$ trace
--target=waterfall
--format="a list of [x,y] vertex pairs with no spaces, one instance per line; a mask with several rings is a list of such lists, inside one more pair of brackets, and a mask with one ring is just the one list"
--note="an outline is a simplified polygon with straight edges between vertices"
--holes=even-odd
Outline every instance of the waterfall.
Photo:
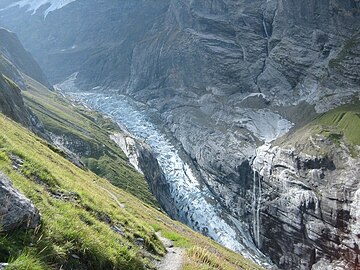
[[253,231],[255,243],[257,246],[257,239],[256,234],[257,230],[256,213],[256,173],[254,169],[253,172],[253,197],[252,201],[253,223]]
[[259,175],[258,180],[258,197],[257,210],[256,214],[257,226],[256,230],[257,236],[257,243],[256,243],[259,248],[261,244],[260,241],[260,217],[261,199],[261,195],[262,197],[261,191],[262,193],[261,186],[261,178]]
[[[254,242],[259,249],[260,245],[260,218],[261,198],[262,194],[261,193],[261,178],[260,176],[256,177],[256,172],[257,171],[253,170],[253,198],[252,202],[253,222],[253,226]],[[257,188],[257,193],[256,191]]]
[[264,18],[262,22],[263,23],[263,27],[265,32],[266,38],[269,38],[269,36],[266,25]]

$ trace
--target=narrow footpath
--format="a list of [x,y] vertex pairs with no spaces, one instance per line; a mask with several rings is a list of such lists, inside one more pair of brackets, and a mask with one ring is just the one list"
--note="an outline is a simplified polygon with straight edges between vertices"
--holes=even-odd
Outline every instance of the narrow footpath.
[[183,248],[175,247],[173,246],[173,242],[170,240],[163,237],[162,236],[160,232],[156,234],[163,243],[167,251],[167,253],[163,259],[157,264],[157,269],[160,270],[181,270],[184,264],[185,251]]

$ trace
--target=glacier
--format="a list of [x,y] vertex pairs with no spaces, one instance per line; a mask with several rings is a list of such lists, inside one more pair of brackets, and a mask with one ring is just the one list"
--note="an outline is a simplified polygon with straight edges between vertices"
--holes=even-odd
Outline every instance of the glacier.
[[219,243],[230,249],[240,253],[244,256],[264,266],[270,267],[272,264],[257,248],[254,244],[247,230],[244,230],[244,225],[229,214],[224,211],[220,204],[214,197],[208,187],[199,180],[190,165],[181,158],[181,154],[166,133],[163,132],[154,122],[151,115],[155,113],[145,105],[134,100],[127,96],[109,92],[100,92],[96,91],[88,92],[83,92],[76,88],[75,84],[77,73],[73,73],[67,80],[60,84],[54,86],[55,89],[62,92],[76,102],[98,111],[106,115],[115,121],[128,134],[137,140],[145,143],[152,149],[165,176],[167,181],[170,185],[170,192],[174,203],[179,211],[181,221],[185,223],[192,228],[209,236]]

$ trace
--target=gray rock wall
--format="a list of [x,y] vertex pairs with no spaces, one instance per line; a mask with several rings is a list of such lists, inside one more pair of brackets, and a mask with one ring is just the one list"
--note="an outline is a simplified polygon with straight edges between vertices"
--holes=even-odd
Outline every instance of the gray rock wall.
[[352,158],[345,146],[339,147],[333,145],[328,141],[312,139],[311,147],[324,150],[325,154],[307,154],[293,146],[279,147],[263,146],[258,149],[256,157],[253,162],[253,167],[255,171],[254,185],[255,197],[257,203],[253,209],[253,219],[257,221],[253,234],[258,230],[258,247],[267,254],[283,269],[338,269],[359,269],[359,241],[358,230],[359,226],[358,213],[358,195],[360,181],[359,158]]
[[42,70],[29,52],[24,49],[16,34],[12,33],[5,29],[0,28],[0,52],[1,56],[5,58],[11,62],[14,66],[17,69],[36,80],[46,86],[51,88],[51,86]]

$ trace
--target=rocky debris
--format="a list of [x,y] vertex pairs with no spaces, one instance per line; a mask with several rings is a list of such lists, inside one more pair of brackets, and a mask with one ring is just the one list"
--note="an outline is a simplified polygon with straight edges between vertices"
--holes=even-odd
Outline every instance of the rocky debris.
[[20,170],[23,165],[24,161],[23,159],[18,156],[15,155],[10,153],[9,155],[9,159],[10,158],[12,162],[12,166],[14,170]]
[[23,195],[17,190],[13,186],[9,179],[0,171],[0,223],[2,230],[9,231],[13,230],[20,227],[33,228],[39,225],[40,221],[40,216],[39,212],[30,200]]
[[0,270],[5,270],[8,265],[8,263],[0,263]]
[[97,219],[101,221],[106,223],[107,224],[112,224],[112,218],[111,220],[110,216],[103,212],[96,212],[96,215]]
[[74,202],[78,202],[80,199],[80,195],[74,192],[67,192],[59,190],[54,191],[50,190],[49,191],[51,196],[56,199],[64,201]]
[[126,236],[125,232],[121,226],[119,225],[113,225],[111,228],[113,231],[120,235],[124,237]]
[[143,238],[139,237],[138,237],[136,238],[135,238],[134,242],[137,246],[144,247],[145,245],[145,240]]

